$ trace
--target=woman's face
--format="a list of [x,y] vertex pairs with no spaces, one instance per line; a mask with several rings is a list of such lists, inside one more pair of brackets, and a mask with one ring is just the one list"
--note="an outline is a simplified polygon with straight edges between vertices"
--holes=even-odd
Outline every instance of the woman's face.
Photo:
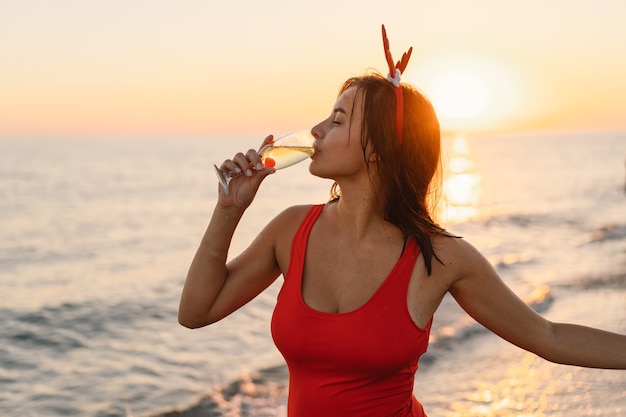
[[350,87],[340,95],[335,104],[329,117],[313,127],[311,131],[315,137],[315,150],[309,170],[312,174],[323,178],[338,179],[363,172],[367,173],[361,143],[362,107],[363,100],[361,92],[357,93],[356,87]]

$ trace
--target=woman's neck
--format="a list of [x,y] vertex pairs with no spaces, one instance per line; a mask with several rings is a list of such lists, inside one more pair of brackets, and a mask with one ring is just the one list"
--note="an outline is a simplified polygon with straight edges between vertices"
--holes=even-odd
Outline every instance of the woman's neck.
[[384,236],[386,238],[393,236],[401,238],[401,232],[393,225],[385,220],[381,208],[380,203],[375,197],[373,192],[368,184],[367,190],[363,187],[353,188],[340,186],[341,192],[341,196],[337,202],[333,204],[332,210],[334,210],[335,218],[338,230],[355,241],[364,241],[372,239],[379,239]]

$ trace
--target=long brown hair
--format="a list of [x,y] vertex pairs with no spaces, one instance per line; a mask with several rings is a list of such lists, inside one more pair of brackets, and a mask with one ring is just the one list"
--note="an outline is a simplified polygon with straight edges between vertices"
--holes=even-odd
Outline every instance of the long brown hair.
[[[378,163],[374,164],[379,179],[375,188],[383,217],[401,230],[407,240],[410,236],[416,240],[424,256],[427,273],[431,274],[433,257],[439,261],[432,244],[431,238],[433,234],[449,235],[434,219],[439,192],[441,188],[441,140],[439,123],[432,105],[428,99],[415,88],[407,84],[402,84],[404,107],[403,142],[399,144],[395,126],[395,95],[392,84],[377,72],[363,76],[350,78],[341,87],[339,95],[349,88],[354,87],[363,94],[363,114],[361,142],[365,160],[369,160],[368,149],[375,153],[378,158]],[[340,197],[340,190],[336,182],[331,189],[331,201]]]

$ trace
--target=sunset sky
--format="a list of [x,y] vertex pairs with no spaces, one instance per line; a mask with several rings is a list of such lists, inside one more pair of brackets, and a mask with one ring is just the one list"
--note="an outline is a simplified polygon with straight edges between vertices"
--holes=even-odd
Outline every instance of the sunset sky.
[[313,125],[328,114],[343,80],[372,68],[386,73],[379,25],[385,24],[396,60],[410,45],[415,49],[403,80],[412,83],[425,92],[434,103],[444,130],[459,131],[542,130],[626,130],[626,0],[527,0],[520,2],[497,0],[437,0],[356,1],[324,0],[298,2],[293,0],[239,1],[190,0],[96,0],[0,0],[0,137],[49,136],[196,136],[229,133],[279,133]]

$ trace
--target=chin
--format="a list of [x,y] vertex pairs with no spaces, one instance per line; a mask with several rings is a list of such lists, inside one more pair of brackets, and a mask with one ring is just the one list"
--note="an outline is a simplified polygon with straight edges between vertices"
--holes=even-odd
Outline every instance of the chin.
[[332,179],[329,175],[325,174],[322,170],[318,169],[314,161],[312,161],[308,169],[310,174],[317,177],[327,179]]

